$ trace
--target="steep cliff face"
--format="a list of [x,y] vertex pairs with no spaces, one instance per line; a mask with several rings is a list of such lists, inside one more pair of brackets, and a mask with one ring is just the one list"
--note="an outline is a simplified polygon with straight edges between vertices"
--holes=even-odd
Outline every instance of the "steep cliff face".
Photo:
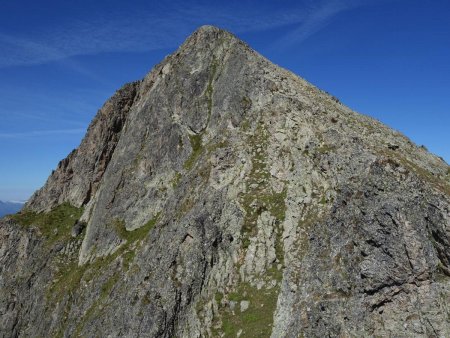
[[0,221],[0,324],[2,336],[161,337],[291,337],[356,336],[437,337],[450,336],[448,299],[450,295],[450,169],[446,163],[375,120],[351,111],[332,97],[293,74],[269,62],[231,34],[208,25],[199,29],[174,53],[157,66],[141,81],[125,86],[98,112],[79,148],[61,162],[42,189],[35,194],[23,212]]
[[87,133],[80,146],[74,150],[63,160],[59,163],[57,168],[51,175],[45,185],[32,196],[26,207],[36,211],[49,211],[56,206],[64,202],[68,202],[75,206],[80,207],[89,202],[97,190],[100,182],[113,154],[129,112],[136,98],[139,82],[127,84],[105,103],[89,126]]

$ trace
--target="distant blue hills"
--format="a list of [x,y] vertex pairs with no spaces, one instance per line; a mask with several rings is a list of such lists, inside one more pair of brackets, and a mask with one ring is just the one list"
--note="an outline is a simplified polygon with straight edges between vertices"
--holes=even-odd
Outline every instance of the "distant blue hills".
[[0,201],[0,217],[2,217],[8,214],[12,214],[16,213],[23,207],[24,203],[22,202],[15,202],[11,201],[7,202]]

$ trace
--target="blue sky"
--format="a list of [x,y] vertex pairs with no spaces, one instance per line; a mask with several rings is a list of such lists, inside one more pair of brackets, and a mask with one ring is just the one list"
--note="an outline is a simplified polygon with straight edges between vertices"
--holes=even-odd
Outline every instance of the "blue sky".
[[0,3],[0,128],[0,200],[26,199],[41,186],[60,160],[79,144],[91,119],[107,98],[124,83],[141,78],[166,55],[174,51],[187,36],[200,25],[211,24],[230,30],[272,61],[292,71],[339,98],[342,102],[357,111],[374,117],[405,134],[414,141],[450,162],[450,1],[385,0],[227,1],[111,1],[97,0],[55,1],[15,0]]

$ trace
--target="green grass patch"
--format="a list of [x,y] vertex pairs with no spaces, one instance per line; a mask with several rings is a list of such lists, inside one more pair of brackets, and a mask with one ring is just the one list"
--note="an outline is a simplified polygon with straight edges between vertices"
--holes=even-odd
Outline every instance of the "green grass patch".
[[[241,282],[236,285],[233,291],[225,295],[215,295],[219,308],[219,312],[214,330],[214,336],[236,337],[238,332],[242,330],[241,337],[271,337],[273,322],[273,316],[275,311],[283,273],[282,266],[284,259],[284,252],[280,228],[276,234],[275,252],[282,269],[278,269],[274,263],[261,277],[267,284],[259,289],[247,282]],[[250,238],[257,234],[257,219],[264,211],[268,211],[276,220],[275,227],[279,227],[285,218],[286,208],[285,201],[287,193],[286,187],[280,193],[273,190],[270,183],[271,176],[267,167],[267,148],[269,140],[269,134],[262,124],[259,124],[254,133],[250,135],[248,141],[252,154],[252,168],[249,174],[246,186],[246,192],[239,196],[239,202],[245,211],[244,222],[242,228],[242,245],[245,250],[250,243]],[[222,306],[220,302],[224,296],[230,301],[236,302],[236,306],[232,312],[230,305]],[[250,301],[249,308],[241,313],[240,301]],[[277,281],[277,285],[270,288],[266,286],[273,281]]]
[[71,230],[76,221],[81,217],[83,210],[82,208],[77,208],[72,206],[68,203],[63,203],[49,212],[36,213],[35,211],[25,210],[10,216],[14,221],[20,225],[26,227],[34,226],[38,228],[40,232],[46,239],[48,244],[50,245],[58,241],[68,241],[71,237]]
[[245,112],[246,112],[250,109],[252,105],[252,101],[251,100],[248,96],[243,96],[241,100],[241,106],[244,111]]
[[175,189],[179,183],[182,177],[182,174],[178,172],[176,172],[172,179],[170,183],[171,183],[172,187]]
[[[187,170],[191,170],[198,158],[201,154],[203,150],[202,139],[203,130],[202,132],[194,135],[189,135],[189,138],[192,150],[191,154],[184,164],[184,168]],[[217,73],[218,65],[218,61],[214,58],[210,66],[210,71],[208,83],[206,90],[207,108],[207,119],[206,126],[208,126],[211,117],[213,104],[213,83]]]
[[195,199],[191,193],[191,192],[186,195],[186,196],[181,202],[181,203],[176,215],[178,219],[179,219],[186,214],[194,207],[195,203]]
[[219,142],[210,144],[207,146],[208,152],[212,153],[213,152],[214,152],[218,149],[227,148],[225,147],[229,146],[229,142],[225,140]]
[[82,330],[88,321],[94,317],[99,315],[103,311],[100,307],[100,305],[108,300],[110,292],[116,284],[120,276],[118,272],[116,272],[103,284],[100,290],[100,295],[92,304],[81,318],[75,330],[74,337],[81,337]]
[[75,292],[79,286],[82,279],[88,281],[92,280],[108,270],[110,265],[117,257],[121,256],[123,260],[123,270],[127,271],[135,256],[135,252],[131,245],[137,241],[145,238],[150,230],[152,229],[159,219],[159,214],[150,220],[142,227],[133,231],[126,231],[123,221],[115,220],[114,223],[116,230],[121,238],[126,240],[126,243],[120,247],[112,254],[98,258],[91,262],[79,266],[77,261],[67,262],[60,264],[54,283],[48,288],[48,298],[54,302],[58,302],[62,300],[65,295]]
[[116,273],[110,277],[107,281],[107,282],[102,285],[100,295],[100,299],[104,299],[108,297],[111,291],[116,284],[120,277],[120,273]]
[[89,281],[94,279],[108,269],[107,267],[119,256],[124,253],[126,247],[121,247],[113,254],[95,259],[93,262],[89,262],[83,265],[79,266],[77,261],[73,261],[68,263],[64,263],[60,265],[54,283],[49,287],[47,297],[51,301],[56,303],[62,300],[66,295],[74,293],[78,289],[82,279]]
[[[71,302],[75,296],[82,280],[89,281],[105,273],[111,269],[110,265],[124,250],[118,250],[112,255],[104,257],[98,258],[93,262],[78,266],[77,262],[71,262],[62,266],[60,271],[57,274],[57,279],[50,287],[47,292],[47,298],[50,303],[55,305],[60,302],[65,298],[63,297],[70,296],[66,303],[64,311],[70,312]],[[79,337],[81,332],[87,321],[99,312],[99,305],[107,299],[112,289],[119,279],[120,275],[117,270],[101,287],[99,297],[93,303],[82,317],[75,330],[74,337]],[[61,331],[56,334],[61,335],[65,332]],[[67,328],[67,323],[63,326]]]
[[[241,337],[245,338],[258,337],[270,337],[273,325],[273,315],[276,307],[279,291],[279,287],[277,286],[270,289],[264,288],[259,290],[248,283],[241,283],[234,292],[228,295],[229,300],[237,302],[233,312],[229,306],[220,307],[222,323],[221,328],[215,330],[215,335],[219,336],[224,333],[224,337],[236,337],[238,332],[242,330]],[[240,301],[250,301],[247,311],[241,312],[240,305]]]
[[251,129],[251,124],[249,120],[247,119],[246,119],[241,122],[240,127],[242,131],[247,132]]
[[148,291],[144,296],[141,301],[141,304],[145,305],[149,305],[151,302],[151,300],[149,296]]
[[336,147],[332,145],[324,144],[317,148],[317,152],[321,154],[325,154],[333,151],[337,148]]
[[244,248],[248,246],[249,242],[248,238],[257,232],[256,226],[259,215],[265,211],[269,211],[277,220],[278,224],[284,221],[286,209],[285,202],[287,192],[285,188],[282,192],[274,192],[270,185],[270,178],[271,176],[266,164],[268,140],[269,136],[267,130],[260,124],[254,134],[250,136],[248,142],[251,147],[252,153],[252,168],[248,178],[246,192],[240,195],[240,203],[245,211],[245,219],[242,229]]
[[197,134],[189,135],[190,145],[191,143],[192,152],[189,157],[184,164],[184,168],[187,170],[191,170],[198,158],[201,154],[203,150],[202,139],[202,134],[198,133],[200,134]]
[[[119,236],[127,241],[110,255],[100,257],[79,267],[77,259],[67,259],[56,264],[57,268],[52,284],[48,287],[46,295],[48,307],[55,307],[58,303],[65,301],[63,312],[70,312],[72,299],[75,299],[82,282],[101,281],[104,275],[109,276],[99,287],[99,296],[81,318],[76,328],[74,336],[80,336],[82,330],[88,321],[101,312],[100,305],[108,299],[111,291],[117,283],[122,271],[128,271],[135,256],[135,248],[133,244],[145,238],[161,217],[159,213],[140,228],[132,231],[126,231],[124,221],[116,220],[112,223]],[[44,235],[49,236],[53,234],[52,225],[65,230],[64,236],[59,232],[58,239],[67,237],[70,241],[70,233],[71,227],[82,211],[65,204],[46,214],[38,214],[30,212],[22,213],[12,217],[23,226],[37,225]],[[68,324],[63,322],[63,326],[55,334],[61,336]],[[122,258],[122,266],[118,268],[115,262],[117,258]]]
[[88,267],[87,265],[82,266],[78,266],[78,262],[74,261],[63,265],[59,267],[55,281],[50,286],[47,292],[47,299],[52,302],[57,303],[63,300],[64,296],[71,294],[76,291],[79,286],[81,280]]
[[153,217],[146,223],[141,227],[130,231],[126,229],[124,221],[116,219],[113,222],[115,229],[120,238],[127,242],[118,249],[118,253],[122,255],[123,261],[123,266],[124,270],[128,270],[131,264],[134,259],[136,253],[134,247],[132,247],[132,244],[138,241],[145,239],[150,231],[156,224],[159,220],[160,216],[160,212]]
[[116,231],[120,238],[126,240],[128,245],[132,243],[145,238],[150,230],[153,228],[159,219],[160,214],[159,213],[152,218],[145,224],[141,227],[130,231],[126,229],[124,220],[114,220],[113,223]]

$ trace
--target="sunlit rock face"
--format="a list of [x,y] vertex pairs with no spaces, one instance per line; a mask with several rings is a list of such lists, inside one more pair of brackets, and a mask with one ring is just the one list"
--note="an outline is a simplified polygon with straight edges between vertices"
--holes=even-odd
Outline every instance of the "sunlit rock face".
[[450,337],[449,309],[450,289],[450,172],[447,163],[410,142],[407,138],[370,118],[351,111],[335,98],[270,62],[232,35],[215,27],[205,26],[193,33],[179,49],[156,66],[143,80],[123,86],[98,112],[79,148],[65,158],[20,214],[0,220],[0,336],[5,337],[322,337]]

